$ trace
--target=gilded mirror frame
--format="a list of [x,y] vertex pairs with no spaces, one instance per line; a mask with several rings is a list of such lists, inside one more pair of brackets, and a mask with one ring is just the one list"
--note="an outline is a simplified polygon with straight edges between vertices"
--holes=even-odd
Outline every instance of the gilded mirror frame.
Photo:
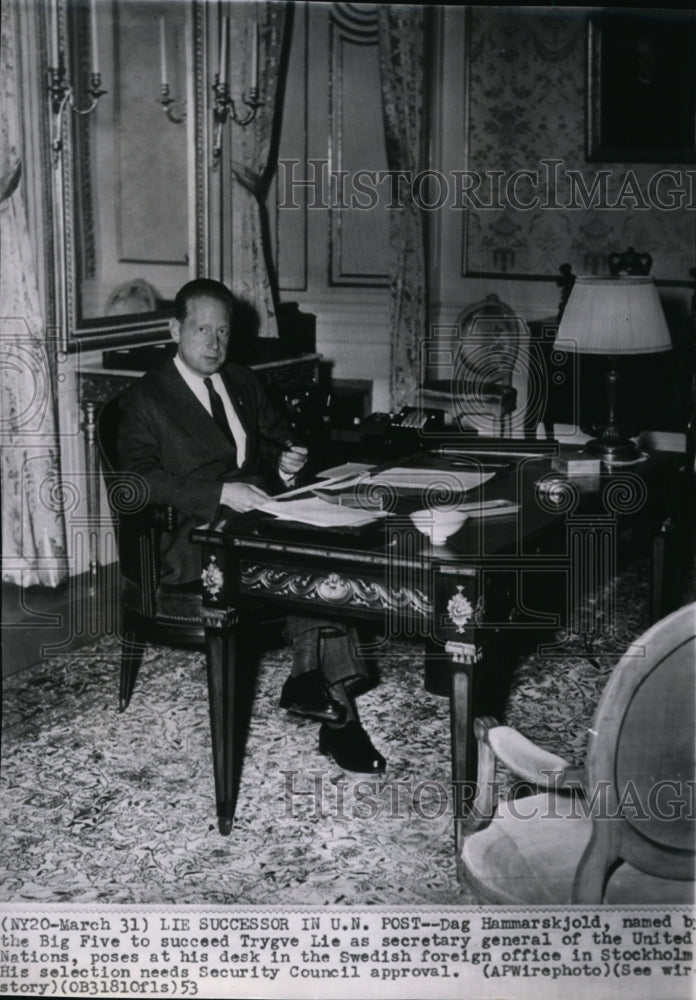
[[[81,307],[81,279],[78,256],[85,251],[80,245],[80,229],[77,218],[76,186],[80,181],[81,166],[77,154],[77,115],[65,115],[62,125],[62,147],[59,161],[54,167],[55,219],[58,255],[56,263],[57,319],[65,331],[65,346],[72,351],[139,343],[168,337],[171,309],[160,309],[151,313],[83,318]],[[210,218],[209,177],[209,153],[211,146],[208,51],[209,10],[206,0],[187,0],[190,9],[193,77],[189,92],[193,107],[187,110],[192,120],[187,143],[188,185],[188,221],[189,272],[191,277],[208,274]],[[61,11],[63,33],[69,29],[64,2]]]

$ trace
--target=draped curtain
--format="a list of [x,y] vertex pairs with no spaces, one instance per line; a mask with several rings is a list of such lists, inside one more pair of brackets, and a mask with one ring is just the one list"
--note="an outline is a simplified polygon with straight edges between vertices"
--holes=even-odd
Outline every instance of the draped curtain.
[[[423,5],[406,6],[381,4],[378,9],[380,67],[388,168],[393,171],[406,171],[412,179],[421,171],[423,142],[425,77],[424,60],[425,15]],[[401,184],[401,207],[392,209],[390,216],[390,299],[391,355],[390,393],[392,408],[397,409],[412,397],[419,382],[419,349],[426,332],[426,258],[423,214],[413,199],[411,183]]]
[[[261,104],[252,123],[244,127],[232,123],[232,155],[231,166],[233,178],[232,211],[233,266],[232,287],[235,294],[254,306],[259,315],[261,336],[278,336],[276,310],[278,298],[277,281],[273,262],[266,199],[276,163],[292,17],[292,4],[271,2],[235,4],[232,22],[233,36],[231,50],[236,56],[230,76],[232,94],[248,93],[253,77],[253,44],[255,23],[258,41],[258,96]],[[246,110],[239,101],[240,112]]]
[[25,587],[37,584],[56,586],[66,575],[65,527],[62,512],[58,445],[52,367],[45,323],[41,310],[35,263],[28,229],[21,164],[26,151],[22,149],[19,17],[31,9],[12,0],[2,3],[0,65],[0,283],[0,437],[2,493],[2,579]]

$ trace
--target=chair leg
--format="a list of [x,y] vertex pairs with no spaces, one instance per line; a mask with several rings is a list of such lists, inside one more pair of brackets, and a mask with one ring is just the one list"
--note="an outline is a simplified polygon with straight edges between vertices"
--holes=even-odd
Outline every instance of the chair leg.
[[124,712],[129,704],[145,648],[144,644],[136,642],[136,631],[128,629],[124,632],[120,673],[120,684],[119,711]]

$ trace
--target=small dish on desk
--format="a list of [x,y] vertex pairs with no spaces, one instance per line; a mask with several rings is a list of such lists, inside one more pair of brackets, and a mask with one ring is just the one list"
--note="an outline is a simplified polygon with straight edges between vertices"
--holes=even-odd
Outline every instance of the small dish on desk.
[[429,537],[433,545],[443,545],[448,538],[461,528],[469,516],[466,511],[442,508],[444,509],[424,509],[416,511],[410,514],[410,519],[414,525],[420,532]]
[[455,507],[448,507],[418,510],[410,514],[410,519],[417,529],[430,537],[434,545],[441,545],[452,535],[461,528],[468,518],[479,519],[514,514],[520,509],[519,504],[506,500],[475,501],[460,504]]

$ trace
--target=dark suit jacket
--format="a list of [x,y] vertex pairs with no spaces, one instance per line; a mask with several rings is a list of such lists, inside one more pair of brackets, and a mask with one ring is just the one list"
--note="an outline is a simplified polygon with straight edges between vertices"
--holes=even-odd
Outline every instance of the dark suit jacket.
[[175,506],[180,516],[177,531],[162,537],[162,583],[176,584],[200,579],[200,550],[189,541],[191,527],[212,520],[218,506],[223,483],[237,480],[257,484],[273,494],[283,487],[276,470],[280,447],[291,438],[288,423],[273,409],[257,377],[247,369],[235,364],[227,364],[220,373],[247,436],[245,459],[242,468],[237,467],[234,448],[182,378],[171,358],[132,385],[120,397],[119,460],[122,470],[138,473],[147,483],[151,503]]

